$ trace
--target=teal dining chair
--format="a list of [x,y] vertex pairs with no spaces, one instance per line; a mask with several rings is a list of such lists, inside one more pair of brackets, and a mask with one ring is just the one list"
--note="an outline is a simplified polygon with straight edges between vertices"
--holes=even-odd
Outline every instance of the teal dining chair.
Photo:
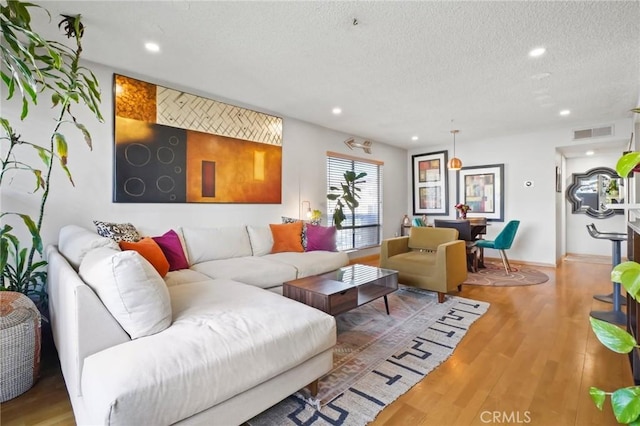
[[428,225],[420,218],[413,218],[412,222],[412,226],[419,227],[425,227]]
[[481,239],[476,241],[476,246],[482,248],[489,248],[498,250],[500,254],[507,276],[511,270],[511,269],[505,250],[510,249],[521,221],[517,220],[510,221],[494,240],[487,240]]

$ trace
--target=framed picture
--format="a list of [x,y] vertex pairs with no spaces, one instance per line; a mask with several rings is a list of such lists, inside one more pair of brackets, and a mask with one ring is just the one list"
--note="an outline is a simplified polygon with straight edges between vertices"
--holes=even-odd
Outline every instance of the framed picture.
[[464,167],[457,172],[457,202],[469,205],[471,209],[467,214],[468,218],[479,217],[484,217],[489,221],[504,222],[504,177],[504,163],[484,166]]
[[448,185],[447,166],[448,156],[447,151],[440,151],[429,153],[412,155],[412,172],[413,180],[412,184],[413,194],[413,215],[448,215]]

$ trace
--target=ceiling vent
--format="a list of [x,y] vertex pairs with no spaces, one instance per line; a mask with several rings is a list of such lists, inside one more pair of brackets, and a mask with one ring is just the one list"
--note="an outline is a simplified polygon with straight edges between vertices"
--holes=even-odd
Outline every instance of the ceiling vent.
[[614,128],[612,124],[607,126],[604,126],[595,128],[591,128],[576,130],[574,130],[574,135],[573,140],[580,140],[599,137],[609,136],[613,136],[614,132]]

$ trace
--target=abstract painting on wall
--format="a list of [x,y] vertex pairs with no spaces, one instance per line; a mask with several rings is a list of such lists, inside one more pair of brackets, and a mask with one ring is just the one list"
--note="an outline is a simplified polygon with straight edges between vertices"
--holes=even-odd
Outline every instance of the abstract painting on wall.
[[277,117],[115,74],[114,79],[114,202],[133,203],[262,203],[281,204],[282,164],[282,118]]

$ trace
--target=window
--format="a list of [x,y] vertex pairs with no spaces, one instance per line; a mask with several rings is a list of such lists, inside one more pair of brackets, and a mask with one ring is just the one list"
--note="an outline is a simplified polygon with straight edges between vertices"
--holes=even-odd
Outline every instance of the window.
[[[337,244],[338,250],[345,250],[356,249],[373,246],[380,244],[381,226],[381,201],[382,163],[380,162],[354,158],[335,153],[328,152],[327,157],[327,193],[336,192],[328,190],[332,186],[340,187],[344,180],[344,171],[366,172],[367,176],[363,178],[364,182],[357,186],[361,189],[360,193],[359,204],[352,217],[349,209],[345,207],[344,212],[347,217],[342,223],[342,229],[337,232]],[[327,212],[328,222],[332,223],[333,214],[337,201],[327,200]]]

